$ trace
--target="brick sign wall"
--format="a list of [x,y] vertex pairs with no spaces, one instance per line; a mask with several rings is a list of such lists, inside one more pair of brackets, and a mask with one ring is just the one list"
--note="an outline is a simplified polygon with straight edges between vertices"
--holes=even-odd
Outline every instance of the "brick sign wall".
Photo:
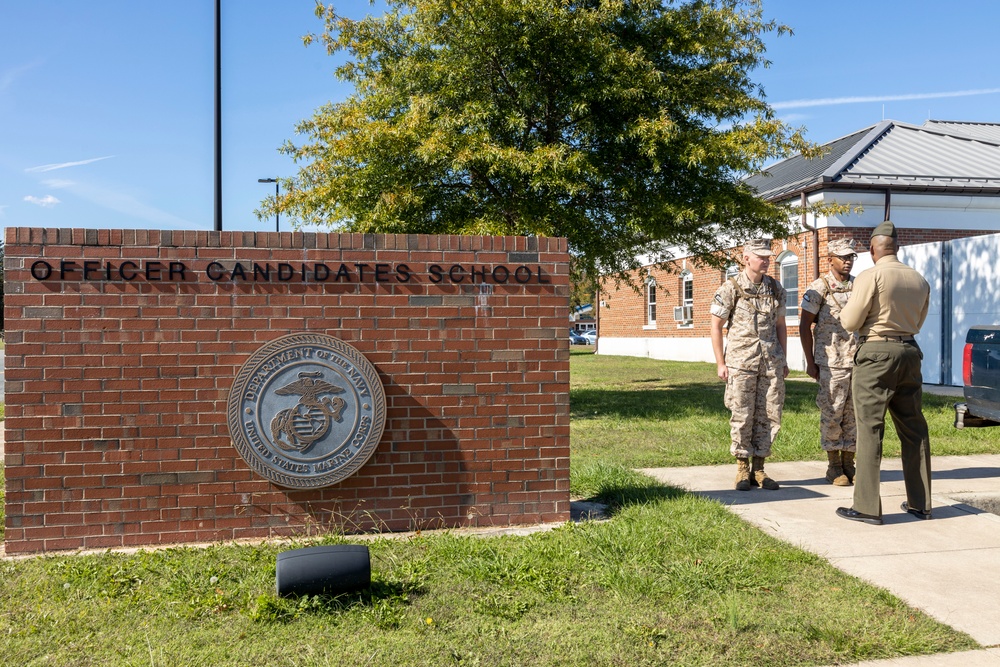
[[[6,235],[6,552],[15,553],[287,536],[339,529],[348,532],[563,521],[569,518],[568,259],[566,240],[505,237],[103,230],[52,230],[11,228]],[[254,473],[233,445],[227,420],[227,396],[239,369],[259,347],[284,335],[303,332],[326,334],[355,347],[375,368],[386,393],[385,431],[372,457],[356,474],[330,487],[306,490],[283,488]]]

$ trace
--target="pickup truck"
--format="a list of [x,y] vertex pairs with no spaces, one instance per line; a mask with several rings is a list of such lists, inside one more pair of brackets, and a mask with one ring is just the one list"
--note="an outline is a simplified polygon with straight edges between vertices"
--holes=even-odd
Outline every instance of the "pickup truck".
[[964,402],[955,404],[956,415],[955,420],[955,428],[994,426],[1000,425],[1000,326],[976,326],[969,329],[963,355],[963,366]]

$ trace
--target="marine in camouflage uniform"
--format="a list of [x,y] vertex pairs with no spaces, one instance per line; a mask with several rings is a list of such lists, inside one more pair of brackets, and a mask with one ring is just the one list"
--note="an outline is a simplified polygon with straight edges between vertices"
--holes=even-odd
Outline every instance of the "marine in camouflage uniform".
[[847,303],[854,283],[850,271],[857,256],[853,240],[836,240],[829,243],[830,269],[827,274],[811,283],[805,291],[801,304],[800,338],[803,348],[808,374],[819,382],[817,405],[820,411],[820,430],[821,446],[828,456],[826,479],[834,485],[845,486],[852,484],[855,472],[854,459],[857,433],[851,387],[854,354],[858,345],[857,335],[845,330],[840,321],[840,312]]
[[[731,412],[731,452],[738,462],[736,485],[737,490],[749,490],[753,484],[772,490],[779,486],[764,470],[764,461],[771,453],[771,446],[779,430],[785,394],[784,380],[788,372],[785,353],[786,337],[786,291],[776,280],[766,274],[772,254],[769,241],[753,241],[746,244],[743,254],[745,267],[735,278],[726,281],[716,291],[710,311],[712,315],[712,341],[720,379],[726,380],[725,405]],[[728,325],[725,347],[722,340],[722,327]]]

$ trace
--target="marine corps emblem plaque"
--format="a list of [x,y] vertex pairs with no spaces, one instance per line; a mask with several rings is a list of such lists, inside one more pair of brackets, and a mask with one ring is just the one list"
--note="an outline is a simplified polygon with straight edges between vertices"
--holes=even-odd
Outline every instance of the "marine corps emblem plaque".
[[320,488],[336,484],[359,470],[373,454],[381,438],[385,426],[386,408],[384,389],[374,367],[357,349],[338,339],[322,334],[299,333],[282,336],[262,346],[241,367],[229,392],[227,416],[232,440],[239,453],[255,472],[281,486],[296,488]]

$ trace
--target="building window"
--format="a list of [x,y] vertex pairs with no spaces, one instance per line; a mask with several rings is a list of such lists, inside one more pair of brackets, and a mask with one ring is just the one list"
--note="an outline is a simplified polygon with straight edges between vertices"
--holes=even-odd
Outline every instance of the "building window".
[[740,267],[734,264],[730,266],[726,269],[725,278],[725,282],[732,278],[734,278],[738,275],[740,271]]
[[778,258],[778,262],[780,270],[780,282],[786,291],[786,317],[795,318],[799,316],[798,262],[798,257],[793,253],[787,252],[781,254]]
[[693,289],[693,274],[689,271],[684,271],[681,275],[681,305],[675,308],[674,316],[674,320],[678,322],[680,327],[689,327],[693,325],[693,308],[694,304]]
[[646,326],[652,328],[656,326],[656,310],[657,288],[655,280],[651,279],[647,282],[646,289]]

